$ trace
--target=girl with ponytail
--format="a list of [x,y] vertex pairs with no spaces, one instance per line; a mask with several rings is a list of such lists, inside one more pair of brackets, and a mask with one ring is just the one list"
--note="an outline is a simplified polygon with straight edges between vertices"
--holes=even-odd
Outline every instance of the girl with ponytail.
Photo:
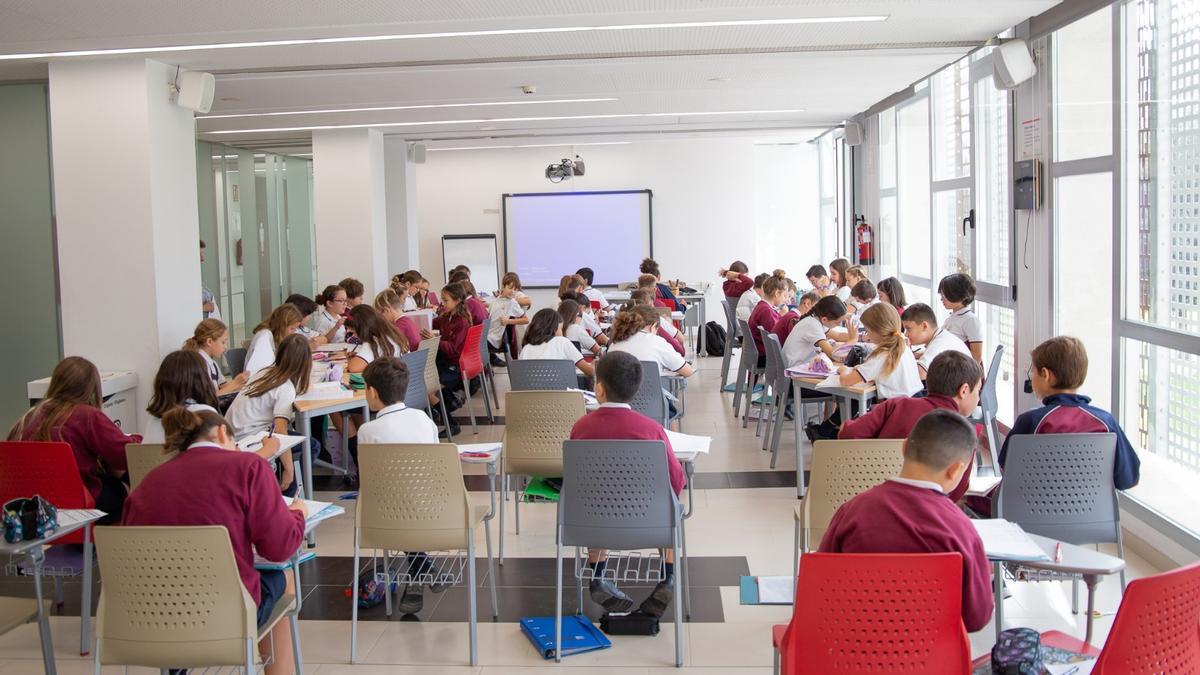
[[[799,368],[822,353],[831,358],[836,348],[836,342],[827,335],[830,329],[846,325],[847,306],[833,294],[819,299],[799,320],[792,329],[783,345],[783,355],[786,368]],[[846,338],[852,342],[857,340],[857,332],[850,330]]]
[[193,336],[185,341],[182,347],[184,351],[198,352],[205,362],[205,369],[212,382],[218,396],[236,393],[245,384],[247,377],[245,372],[236,373],[232,379],[228,381],[217,362],[228,349],[228,331],[226,326],[220,319],[203,319],[195,328]]
[[648,361],[658,363],[663,374],[675,374],[687,377],[694,372],[693,367],[662,338],[656,333],[659,325],[658,313],[651,307],[640,305],[624,309],[616,315],[612,328],[612,342],[608,351],[621,351],[631,353],[641,361]]
[[878,401],[900,396],[911,396],[923,388],[916,361],[903,336],[900,317],[895,308],[889,304],[878,303],[869,307],[862,313],[861,321],[874,348],[870,355],[860,364],[853,368],[842,366],[838,370],[842,384],[847,386],[869,382],[875,383]]
[[[254,566],[255,551],[268,560],[287,560],[302,544],[307,513],[303,500],[296,500],[288,507],[280,497],[270,466],[253,453],[239,451],[234,443],[233,432],[225,418],[213,411],[191,411],[180,406],[163,412],[162,421],[166,439],[165,449],[179,454],[148,473],[128,498],[122,521],[124,525],[171,527],[218,525],[226,529],[243,586],[257,604],[257,620],[260,627],[269,618],[278,600],[294,590],[291,576],[279,570],[257,571]],[[294,672],[292,640],[287,622],[279,622],[258,646],[264,654],[273,651],[274,659],[265,669],[269,675]],[[278,439],[268,438],[263,441],[273,452],[278,449]]]
[[765,367],[766,356],[765,347],[761,333],[760,328],[770,332],[778,321],[780,317],[778,307],[786,305],[789,287],[784,270],[778,269],[762,283],[763,293],[762,298],[753,309],[747,321],[751,336],[758,351],[758,368]]

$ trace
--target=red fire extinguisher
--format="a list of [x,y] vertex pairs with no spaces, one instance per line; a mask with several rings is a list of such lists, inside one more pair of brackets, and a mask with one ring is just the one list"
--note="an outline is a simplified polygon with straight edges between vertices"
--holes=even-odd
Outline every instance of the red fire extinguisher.
[[855,239],[856,243],[858,264],[863,265],[874,265],[874,252],[873,229],[870,225],[866,223],[864,215],[857,216],[857,224],[855,230]]

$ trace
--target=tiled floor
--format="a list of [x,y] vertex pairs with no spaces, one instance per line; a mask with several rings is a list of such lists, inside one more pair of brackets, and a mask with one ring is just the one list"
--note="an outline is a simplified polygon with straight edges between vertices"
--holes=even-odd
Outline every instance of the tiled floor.
[[[775,472],[751,426],[744,431],[731,414],[731,394],[718,394],[720,359],[704,357],[688,388],[684,432],[714,436],[712,452],[697,463],[695,514],[687,523],[687,543],[691,560],[693,621],[684,625],[686,668],[673,669],[673,631],[667,624],[657,637],[616,637],[612,649],[569,657],[559,667],[575,675],[642,675],[677,672],[711,675],[771,672],[770,627],[787,621],[791,607],[740,606],[737,587],[740,574],[786,574],[792,562],[792,511],[796,502],[794,449],[791,426],[787,428]],[[415,621],[384,617],[381,609],[362,611],[358,641],[359,664],[349,666],[350,606],[343,589],[350,579],[354,501],[343,501],[348,513],[320,526],[318,559],[304,565],[305,607],[300,626],[307,673],[320,675],[357,674],[519,674],[531,667],[555,665],[540,658],[514,623],[521,616],[553,613],[554,506],[523,505],[521,535],[515,535],[509,518],[506,536],[506,564],[497,570],[500,621],[491,621],[482,531],[476,540],[479,557],[479,668],[467,667],[466,589],[453,588],[440,595],[426,594],[426,605]],[[1084,617],[1071,615],[1068,586],[1052,583],[1014,585],[1006,606],[1006,625],[1062,630],[1083,636]],[[78,585],[68,585],[64,615],[51,619],[60,674],[92,673],[90,662],[78,656]],[[0,675],[42,672],[36,630],[31,624],[0,637]],[[1119,602],[1119,582],[1111,578],[1100,585],[1097,607],[1112,613]],[[465,423],[461,442],[500,440],[502,426],[480,426],[476,437]],[[337,480],[318,482],[318,499],[334,500],[346,492]],[[982,654],[992,647],[992,627],[970,636],[974,654]],[[1154,572],[1147,562],[1129,555],[1130,579]],[[486,482],[469,479],[473,499],[487,503]],[[1111,623],[1111,614],[1096,619],[1097,640],[1103,639]],[[574,607],[574,595],[568,575],[565,608]],[[21,586],[3,582],[0,594],[20,592]],[[501,370],[496,379],[502,395],[507,383]],[[483,474],[482,467],[468,467],[467,474]],[[649,588],[630,588],[636,599]]]

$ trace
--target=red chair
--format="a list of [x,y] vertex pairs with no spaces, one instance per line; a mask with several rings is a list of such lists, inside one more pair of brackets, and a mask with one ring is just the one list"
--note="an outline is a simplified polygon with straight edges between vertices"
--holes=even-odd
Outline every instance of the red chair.
[[777,673],[782,659],[782,672],[789,675],[800,674],[911,672],[927,675],[964,675],[970,672],[970,645],[961,617],[962,556],[958,553],[920,554],[851,554],[810,553],[801,557],[795,607],[790,624],[773,627]]
[[[71,446],[64,442],[0,441],[0,505],[14,499],[39,495],[61,509],[95,509],[94,499],[83,483]],[[47,553],[46,570],[42,575],[54,578],[59,605],[62,604],[61,577],[83,575],[80,655],[87,655],[90,650],[89,628],[92,590],[92,535],[90,526],[57,540]],[[59,544],[83,544],[82,561],[70,550]]]
[[472,380],[479,377],[484,397],[487,416],[494,423],[486,379],[485,361],[487,357],[482,348],[485,327],[483,323],[469,327],[465,340],[464,346],[459,358],[459,365],[468,411],[473,433],[478,433],[472,406],[469,385]]

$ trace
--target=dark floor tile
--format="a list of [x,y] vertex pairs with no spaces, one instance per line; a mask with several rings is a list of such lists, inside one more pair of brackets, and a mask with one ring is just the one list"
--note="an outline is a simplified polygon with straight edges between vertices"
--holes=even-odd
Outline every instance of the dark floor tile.
[[[500,622],[518,622],[521,618],[533,616],[553,616],[555,611],[554,587],[497,587]],[[691,620],[695,622],[722,623],[724,619],[719,590],[715,588],[701,588],[693,587],[691,593]],[[467,590],[461,586],[446,591],[433,616],[433,621],[463,622],[468,620],[469,610]],[[564,614],[572,614],[577,612],[577,592],[572,578],[564,578],[563,605]],[[477,590],[478,616],[480,621],[491,620],[490,591],[486,586]],[[584,613],[594,621],[598,621],[604,610],[591,601],[585,585],[584,592]],[[636,605],[649,595],[652,586],[623,586],[621,587],[632,597]],[[662,619],[665,624],[673,620],[675,606],[671,605]]]
[[688,557],[688,570],[690,577],[690,584],[693,589],[700,587],[739,586],[741,576],[750,575],[747,559],[743,556],[713,557]]
[[743,472],[729,472],[730,488],[769,488],[796,487],[796,475],[794,471],[747,471]]
[[[337,586],[317,586],[306,592],[300,616],[301,620],[331,620],[350,621],[352,612],[351,599],[346,594],[346,585]],[[415,615],[401,615],[395,608],[403,589],[402,585],[393,599],[393,616],[387,617],[385,603],[369,608],[359,608],[359,621],[395,621],[430,620],[444,594],[434,594],[426,589],[423,610]]]
[[[505,417],[501,415],[495,415],[493,420],[489,420],[481,408],[475,412],[475,422],[477,426],[501,426],[505,424]],[[465,432],[469,428],[471,423],[470,419],[466,414],[465,410],[460,410],[450,416]]]
[[706,472],[704,473],[697,473],[692,476],[692,487],[695,489],[726,489],[730,487],[728,473],[724,472]]

